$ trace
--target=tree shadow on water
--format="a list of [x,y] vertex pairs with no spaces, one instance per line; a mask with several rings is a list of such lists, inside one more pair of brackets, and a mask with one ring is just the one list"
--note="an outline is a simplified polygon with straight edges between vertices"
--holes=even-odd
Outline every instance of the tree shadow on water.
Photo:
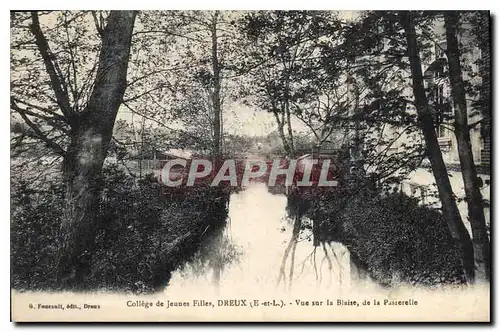
[[211,274],[213,286],[218,290],[221,285],[222,276],[225,269],[234,264],[238,264],[243,254],[243,248],[234,243],[228,231],[223,227],[212,232],[203,242],[199,250],[190,261],[186,262],[183,267],[178,271],[183,278],[200,278],[205,277]]
[[[326,262],[329,276],[329,280],[327,287],[331,286],[333,279],[333,273],[337,269],[339,285],[342,285],[344,268],[341,263],[341,259],[344,254],[338,255],[331,241],[322,239],[318,240],[313,238],[318,234],[314,234],[313,227],[313,221],[298,214],[293,215],[293,231],[289,242],[283,254],[276,284],[278,288],[282,281],[286,291],[292,291],[293,281],[303,276],[306,264],[311,264],[317,285],[320,285],[324,280],[323,267]],[[312,242],[312,252],[304,258],[300,263],[296,264],[296,253],[297,245],[303,241]],[[324,255],[318,266],[317,257],[317,251],[319,247]],[[289,267],[287,272],[287,262],[289,262]],[[298,273],[295,271],[298,266]]]

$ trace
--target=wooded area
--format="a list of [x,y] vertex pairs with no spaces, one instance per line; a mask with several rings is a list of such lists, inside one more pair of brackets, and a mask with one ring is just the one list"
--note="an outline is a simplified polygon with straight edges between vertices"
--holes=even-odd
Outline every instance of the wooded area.
[[[484,212],[489,199],[481,193],[484,183],[479,174],[474,134],[480,130],[482,144],[490,143],[490,18],[488,12],[420,11],[34,11],[11,13],[11,251],[13,287],[21,289],[93,289],[106,287],[139,291],[155,291],[167,285],[172,272],[203,249],[203,238],[225,228],[229,196],[242,188],[197,187],[189,191],[166,191],[152,172],[156,166],[146,169],[143,162],[186,152],[219,163],[226,158],[294,158],[307,153],[317,157],[326,151],[342,165],[343,178],[340,188],[287,192],[294,230],[277,281],[286,280],[285,263],[292,259],[299,233],[307,227],[302,218],[309,217],[324,249],[328,241],[343,242],[375,281],[386,285],[396,272],[406,282],[427,284],[488,282],[490,274],[490,247],[489,222]],[[438,206],[427,206],[397,192],[411,172],[427,167],[433,175]],[[449,130],[456,145],[467,211],[465,219],[459,211],[459,193],[451,187],[449,161],[444,157],[441,128]],[[274,131],[261,136],[247,134],[236,124],[249,113],[267,118]],[[293,269],[288,272],[290,288],[294,277]],[[220,260],[210,264],[220,272]],[[424,257],[412,264],[412,255]],[[132,170],[138,161],[139,171]]]

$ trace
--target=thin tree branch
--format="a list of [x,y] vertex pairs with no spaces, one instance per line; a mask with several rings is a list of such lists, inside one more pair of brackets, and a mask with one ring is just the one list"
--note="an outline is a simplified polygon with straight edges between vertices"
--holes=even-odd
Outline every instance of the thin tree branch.
[[46,143],[47,147],[51,148],[55,153],[63,157],[66,155],[66,151],[62,147],[52,140],[41,131],[28,117],[25,110],[17,106],[17,104],[13,101],[11,101],[11,108],[17,111],[26,123],[34,132],[38,138]]
[[32,22],[30,26],[31,31],[35,37],[37,47],[42,57],[48,74],[50,78],[52,87],[55,94],[58,105],[66,118],[70,119],[71,115],[71,109],[68,94],[64,87],[63,79],[58,72],[56,61],[50,48],[46,38],[41,29],[37,12],[31,12]]

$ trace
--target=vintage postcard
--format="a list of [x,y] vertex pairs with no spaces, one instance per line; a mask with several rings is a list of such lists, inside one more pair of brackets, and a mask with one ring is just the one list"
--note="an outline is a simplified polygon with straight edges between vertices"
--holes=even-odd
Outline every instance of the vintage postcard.
[[230,11],[224,10],[202,11],[38,11],[12,11],[10,15],[11,269],[11,320],[24,322],[490,322],[491,52],[490,13],[486,11]]

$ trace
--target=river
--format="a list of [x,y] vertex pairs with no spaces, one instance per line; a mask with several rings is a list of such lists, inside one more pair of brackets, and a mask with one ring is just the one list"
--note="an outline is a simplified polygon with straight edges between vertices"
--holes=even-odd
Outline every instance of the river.
[[[312,232],[307,228],[300,232],[295,250],[290,249],[284,267],[283,262],[284,254],[292,238],[293,222],[287,216],[286,207],[287,201],[285,195],[277,195],[269,193],[265,184],[252,183],[245,190],[232,194],[230,198],[228,220],[227,225],[221,234],[206,240],[194,261],[186,264],[175,271],[165,291],[166,294],[194,294],[205,297],[224,295],[239,296],[266,294],[306,293],[310,295],[322,295],[326,291],[340,295],[344,292],[348,292],[351,286],[349,256],[348,250],[340,242],[314,248],[312,238]],[[307,225],[308,220],[302,222]]]

